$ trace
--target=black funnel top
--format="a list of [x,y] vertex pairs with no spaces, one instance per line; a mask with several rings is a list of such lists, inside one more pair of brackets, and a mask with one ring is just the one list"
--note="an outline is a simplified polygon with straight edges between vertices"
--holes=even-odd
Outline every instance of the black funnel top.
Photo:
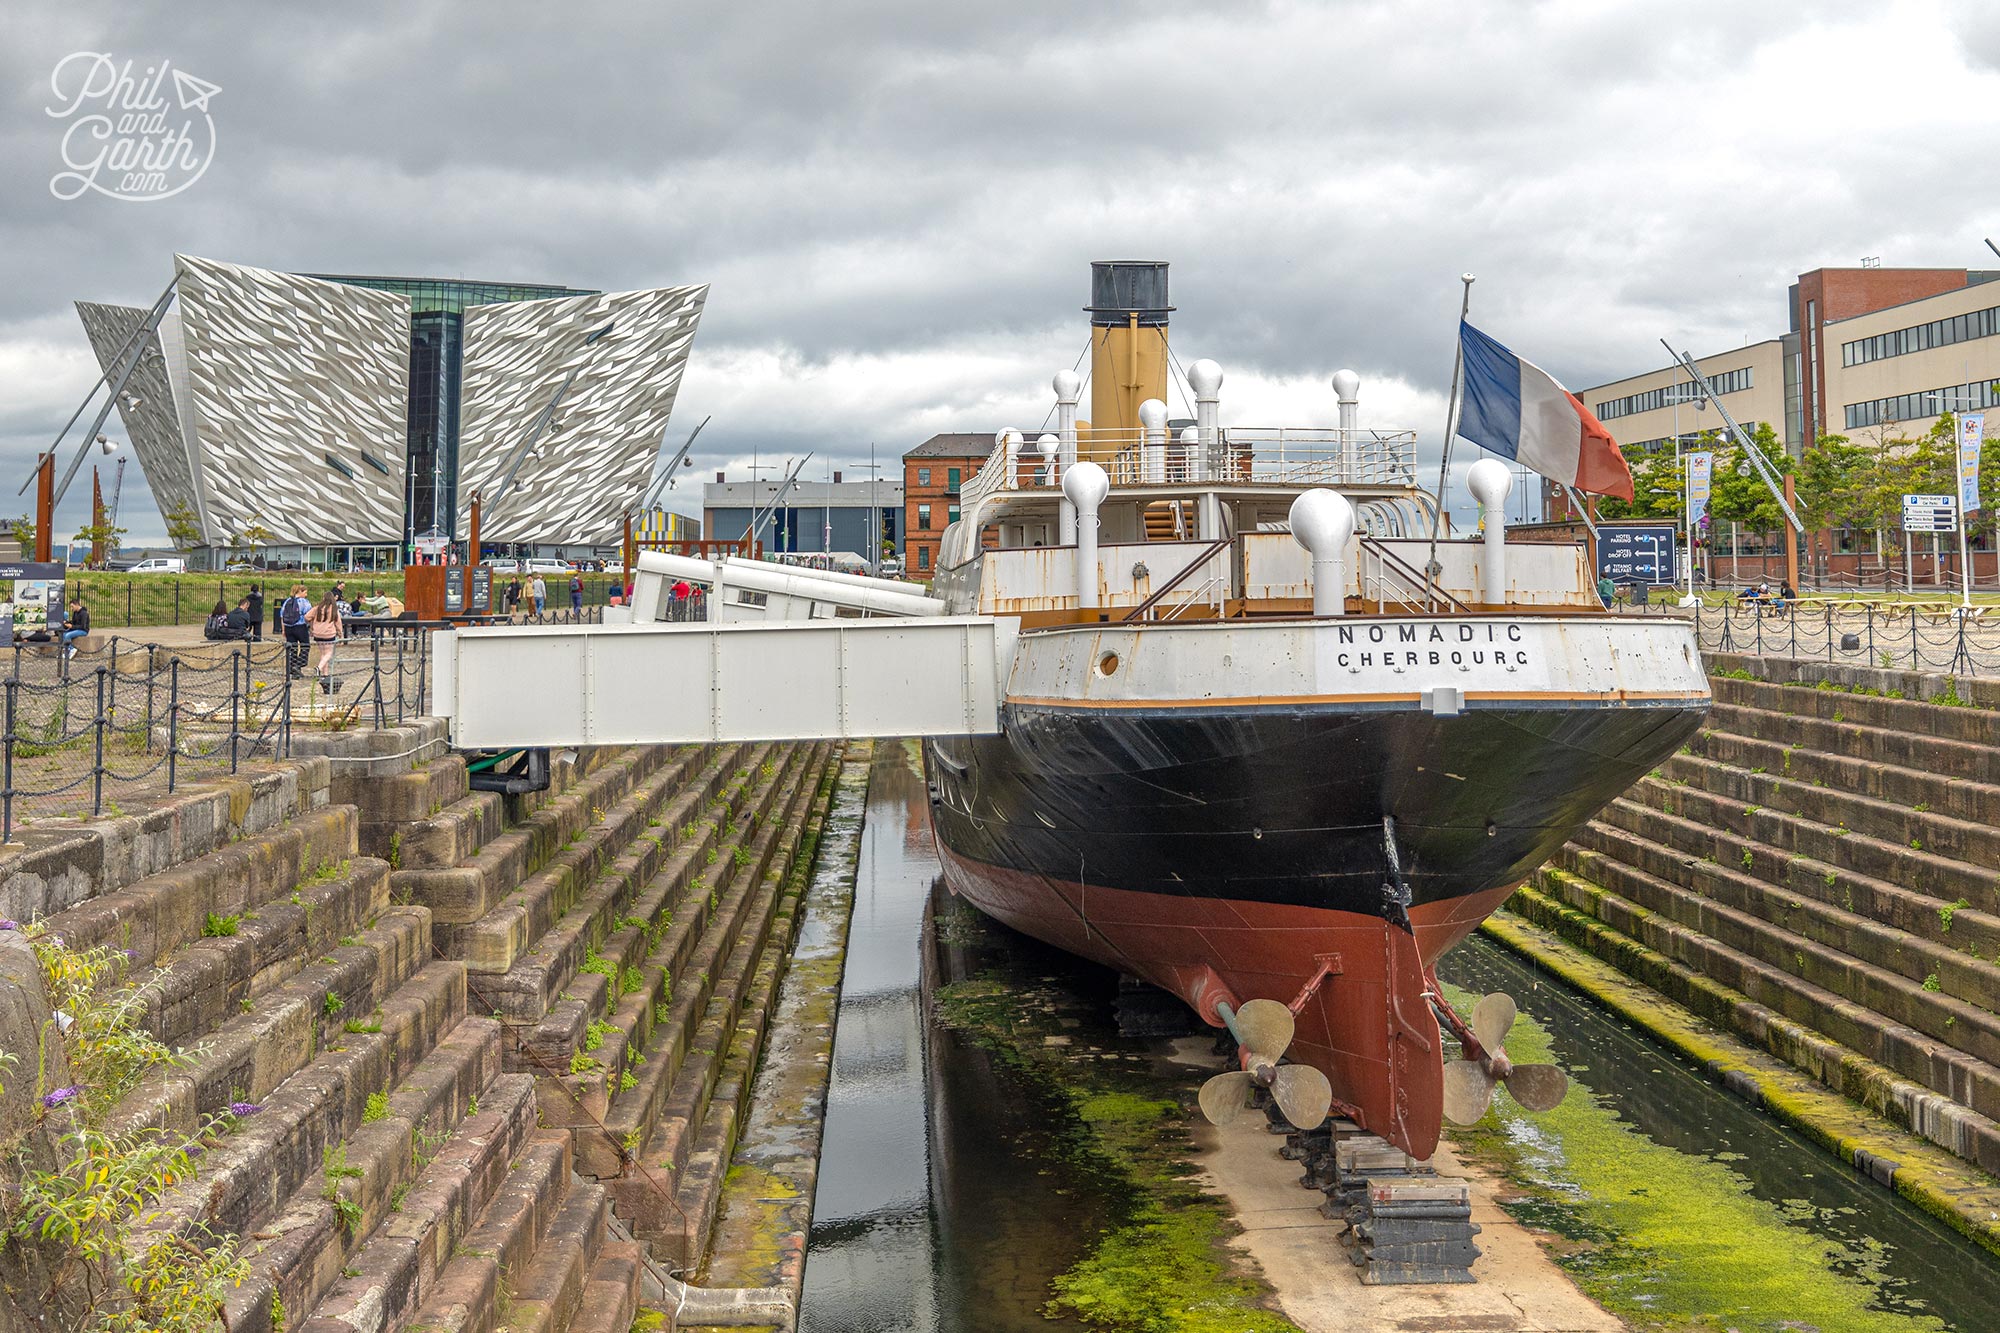
[[1168,263],[1160,261],[1101,261],[1092,263],[1091,303],[1087,308],[1093,325],[1126,327],[1134,313],[1138,316],[1138,324],[1147,327],[1165,327],[1172,309],[1168,297]]

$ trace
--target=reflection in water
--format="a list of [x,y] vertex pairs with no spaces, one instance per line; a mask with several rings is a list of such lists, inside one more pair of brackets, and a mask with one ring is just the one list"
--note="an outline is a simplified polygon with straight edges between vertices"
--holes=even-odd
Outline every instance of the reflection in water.
[[1709,1081],[1700,1070],[1483,938],[1474,937],[1440,961],[1440,978],[1475,994],[1507,990],[1546,1031],[1556,1060],[1624,1125],[1663,1147],[1726,1166],[1749,1197],[1768,1202],[1787,1223],[1833,1243],[1829,1268],[1874,1288],[1876,1310],[1933,1317],[1963,1331],[2000,1328],[2000,1267],[1978,1246]]
[[1040,1315],[1050,1276],[1073,1262],[1098,1211],[1088,1196],[1073,1192],[1050,1148],[1051,1127],[1061,1123],[1043,1092],[1010,1077],[986,1052],[926,1023],[923,1005],[925,920],[938,869],[929,832],[927,795],[913,744],[879,743],[873,765],[835,1046],[822,1161],[809,1246],[800,1329],[808,1333],[993,1333],[1075,1327]]

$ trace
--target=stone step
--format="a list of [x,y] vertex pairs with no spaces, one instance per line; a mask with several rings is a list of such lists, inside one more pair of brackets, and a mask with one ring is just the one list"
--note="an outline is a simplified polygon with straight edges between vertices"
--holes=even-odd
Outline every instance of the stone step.
[[1822,718],[1718,702],[1712,706],[1706,727],[1819,751],[1988,783],[2000,780],[2000,751],[1990,745],[1942,739],[1929,735],[1860,724],[1842,719]]
[[[720,769],[689,785],[660,816],[659,833],[643,835],[639,841],[656,836],[661,840],[635,849],[617,862],[499,978],[481,978],[481,994],[495,996],[498,1008],[519,1025],[538,1025],[549,1019],[563,992],[573,990],[585,966],[614,968],[607,981],[644,957],[650,948],[632,948],[635,934],[659,935],[664,928],[660,914],[676,912],[697,876],[714,876],[708,866],[729,861],[735,844],[721,836],[727,824],[752,822],[758,812],[745,805],[753,794],[739,791],[729,804],[722,803],[722,779],[729,775]],[[529,1037],[549,1054],[567,1058],[567,1050],[549,1046],[541,1037]],[[694,816],[704,811],[710,815],[696,823]],[[764,796],[775,786],[758,790]]]
[[1912,808],[1918,805],[1977,823],[1991,823],[2000,816],[2000,786],[1836,753],[1829,753],[1719,730],[1703,730],[1690,740],[1686,753],[1747,769],[1781,774],[1815,788],[1854,793]]
[[401,987],[380,1007],[380,1032],[342,1035],[340,1048],[326,1050],[263,1099],[261,1113],[245,1119],[208,1149],[194,1178],[161,1199],[162,1226],[178,1230],[204,1224],[240,1234],[256,1231],[281,1209],[306,1180],[322,1170],[323,1151],[348,1139],[362,1123],[371,1094],[394,1089],[465,1015],[464,969],[453,963],[431,963]]
[[803,877],[797,877],[778,904],[767,940],[735,1014],[730,1017],[731,1030],[727,1052],[701,1118],[701,1131],[675,1181],[680,1218],[686,1225],[653,1240],[655,1256],[679,1266],[697,1265],[706,1253],[722,1196],[724,1184],[769,1029],[777,993],[789,962],[804,886]]
[[[377,776],[368,781],[349,784],[342,794],[357,807],[362,848],[372,855],[385,855],[387,840],[398,827],[416,824],[439,814],[471,793],[464,758],[450,752],[429,760],[421,760],[404,773]],[[384,845],[378,850],[374,840],[379,838]]]
[[580,1306],[569,1328],[571,1333],[630,1333],[636,1313],[644,1250],[640,1244],[615,1240],[606,1242],[590,1270]]
[[515,1299],[513,1276],[525,1270],[562,1205],[571,1179],[568,1135],[560,1131],[536,1130],[478,1221],[452,1251],[452,1257],[439,1274],[435,1288],[414,1317],[413,1327],[445,1333],[490,1333],[504,1314],[511,1316]]
[[362,1172],[339,1182],[339,1194],[361,1211],[354,1227],[342,1226],[326,1196],[324,1176],[307,1180],[285,1209],[251,1240],[244,1253],[251,1263],[251,1277],[229,1298],[229,1333],[271,1333],[272,1296],[276,1294],[294,1315],[309,1311],[341,1275],[349,1256],[392,1211],[400,1211],[416,1179],[501,1071],[499,1024],[487,1019],[467,1018],[388,1096],[383,1117],[365,1123],[341,1146],[346,1168]]
[[[388,906],[388,868],[383,861],[355,857],[344,872],[305,881],[290,895],[273,899],[240,915],[204,923],[205,936],[167,955],[160,967],[135,971],[128,980],[146,1008],[146,1028],[171,1045],[189,1045],[243,1013],[250,1003],[286,985],[308,963],[331,952],[341,941],[358,935]],[[429,955],[429,934],[426,920],[421,953]]]
[[[1692,862],[1673,847],[1701,841],[1701,826],[1622,800],[1603,812],[1597,826],[1580,830],[1573,846],[1602,853],[1607,861],[1591,863],[1599,875],[1612,876],[1633,868],[1727,907],[1756,916],[1791,934],[1966,1001],[1990,1013],[2000,1013],[2000,967],[1962,952],[1966,939],[1943,943],[1826,900],[1833,895],[1813,862],[1791,857],[1767,845],[1714,835],[1715,859]],[[1968,938],[1976,926],[1990,936],[2000,922],[1963,908],[1942,919],[1935,909],[1921,922],[1936,934],[1945,918]],[[1805,891],[1789,892],[1780,881],[1796,871]],[[1613,829],[1629,837],[1609,836]]]
[[605,1237],[609,1220],[608,1204],[602,1185],[573,1177],[560,1211],[556,1214],[532,1259],[511,1280],[512,1300],[499,1327],[509,1333],[554,1333],[571,1327],[582,1302],[585,1284]]
[[1776,773],[1749,769],[1691,753],[1674,755],[1659,769],[1660,780],[1670,785],[1698,788],[1738,804],[1769,807],[1847,828],[1905,846],[1916,845],[1927,851],[2000,871],[2000,829],[1988,822],[1968,819],[1932,809],[1929,802],[1898,803],[1842,789],[1823,788]]
[[506,830],[506,798],[495,792],[467,792],[417,818],[401,821],[363,822],[360,827],[361,847],[366,851],[390,861],[398,870],[430,869],[450,867],[470,858]]
[[220,1113],[234,1103],[259,1102],[321,1052],[343,1044],[354,1028],[381,1027],[383,1004],[428,961],[428,918],[419,909],[386,909],[377,924],[309,962],[285,984],[266,993],[218,1027],[199,1033],[198,1056],[191,1064],[154,1075],[127,1096],[114,1113],[114,1123],[134,1126],[151,1123],[190,1134],[202,1118]]
[[48,926],[76,950],[107,946],[128,950],[138,967],[154,967],[167,955],[202,938],[208,915],[230,916],[258,910],[271,900],[286,897],[304,880],[349,861],[355,855],[355,816],[351,806],[331,806],[295,818],[292,822],[78,903],[49,919]]
[[603,813],[602,818],[476,922],[446,928],[442,944],[450,956],[465,959],[470,970],[485,974],[505,974],[528,946],[544,940],[551,928],[567,918],[579,899],[622,870],[642,884],[656,869],[679,830],[674,816],[695,807],[718,787],[724,772],[700,750],[690,747]]
[[1781,810],[1735,803],[1692,787],[1661,790],[1645,778],[1633,794],[1646,798],[1643,806],[1683,820],[1678,846],[1696,855],[1739,856],[1740,852],[1714,853],[1710,840],[1729,836],[1761,842],[1786,855],[1798,855],[1862,875],[1887,880],[1949,904],[1961,899],[1986,911],[2000,905],[2000,875],[1925,849],[1914,848]]
[[[1891,881],[1799,854],[1789,854],[1779,844],[1736,836],[1711,838],[1712,845],[1704,854],[1725,870],[1741,865],[1742,851],[1750,851],[1758,879],[1781,899],[1800,897],[1838,906],[1878,925],[1915,935],[1969,959],[2000,958],[2000,916],[1964,900],[1947,901]],[[1625,798],[1667,815],[1702,824],[1710,819],[1712,798],[1694,799],[1686,789],[1641,783]],[[1600,821],[1644,834],[1639,818],[1613,806],[1600,815]]]
[[1985,708],[1948,706],[1916,699],[1902,699],[1834,687],[1744,679],[1719,672],[1711,674],[1711,688],[1716,700],[1731,705],[1831,720],[1838,713],[1847,722],[1905,733],[2000,747],[2000,711]]
[[[1981,1055],[1956,1048],[1959,1043],[1994,1050],[1993,1016],[1955,999],[1760,922],[1746,914],[1708,902],[1628,866],[1612,873],[1615,862],[1579,860],[1566,848],[1562,866],[1571,873],[1558,881],[1564,901],[1611,927],[1867,1057],[1988,1117],[2000,1112],[2000,1072]],[[1615,877],[1616,888],[1599,881]]]
[[310,1318],[288,1328],[300,1333],[381,1333],[401,1328],[437,1289],[439,1276],[502,1185],[535,1130],[532,1079],[502,1074],[480,1096],[480,1112],[466,1118],[418,1176],[415,1185],[355,1252],[340,1277],[317,1303]]
[[[796,747],[770,783],[770,795],[790,791],[777,817],[760,820],[747,863],[718,884],[713,909],[705,896],[679,911],[668,932],[640,966],[649,985],[619,1001],[596,1081],[572,1083],[570,1093],[602,1118],[606,1133],[579,1132],[577,1153],[580,1172],[602,1178],[617,1174],[631,1145],[646,1144],[664,1118],[674,1115],[673,1100],[693,1052],[713,1054],[727,1043],[741,989],[770,929],[772,908],[789,870],[789,850],[796,846],[825,761],[819,747]],[[704,1064],[701,1095],[688,1094],[686,1115],[697,1119],[712,1077]],[[662,1161],[678,1170],[680,1153],[670,1150]],[[642,1064],[624,1058],[627,1048],[643,1053]],[[623,1087],[622,1073],[631,1073],[632,1087]],[[610,1104],[598,1112],[600,1098]]]
[[[1836,1091],[1991,1172],[2000,1169],[2000,1125],[1945,1093],[1939,1093],[1865,1053],[1861,1053],[1736,984],[1746,977],[1762,993],[1783,999],[1796,985],[1804,1011],[1855,1015],[1856,1007],[1820,988],[1796,982],[1673,923],[1625,903],[1578,876],[1546,866],[1509,901],[1509,909],[1591,953],[1720,1026],[1768,1050]],[[1880,1029],[1881,1049],[1928,1052],[1942,1072],[1956,1062],[1965,1067],[1965,1079],[1941,1081],[1963,1085],[1977,1075],[1977,1066],[1908,1029]]]
[[392,898],[429,906],[439,926],[466,925],[480,919],[527,878],[599,820],[596,812],[615,804],[665,759],[664,747],[643,747],[621,754],[484,845],[466,861],[444,867],[396,870],[391,875]]

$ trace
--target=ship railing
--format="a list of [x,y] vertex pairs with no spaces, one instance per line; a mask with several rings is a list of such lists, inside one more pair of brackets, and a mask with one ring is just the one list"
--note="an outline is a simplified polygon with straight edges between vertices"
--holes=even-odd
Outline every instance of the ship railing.
[[[1396,603],[1412,610],[1428,610],[1434,602],[1442,602],[1447,610],[1459,612],[1469,611],[1467,605],[1389,550],[1381,541],[1362,534],[1358,539],[1361,556],[1362,589],[1364,598],[1386,606],[1392,593]],[[1375,595],[1370,597],[1371,584]]]
[[[1078,457],[1104,466],[1114,485],[1165,485],[1206,482],[1294,485],[1415,487],[1416,433],[1412,430],[1234,426],[1221,429],[1214,443],[1204,443],[1192,426],[1148,439],[1143,431],[1091,429],[1078,438]],[[1000,490],[1057,488],[1061,483],[1059,451],[1044,457],[1037,444],[1043,432],[1021,432],[1011,446],[1005,439],[995,445],[986,462],[961,490],[961,505],[968,506]]]

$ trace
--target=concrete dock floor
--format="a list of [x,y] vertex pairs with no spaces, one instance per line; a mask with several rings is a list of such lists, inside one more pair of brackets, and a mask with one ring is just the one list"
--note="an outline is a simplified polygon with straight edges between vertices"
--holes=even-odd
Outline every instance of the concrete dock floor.
[[[1421,1286],[1368,1286],[1338,1238],[1344,1226],[1319,1215],[1324,1195],[1300,1186],[1301,1164],[1278,1156],[1285,1139],[1269,1132],[1262,1115],[1244,1115],[1226,1128],[1196,1120],[1192,1131],[1205,1186],[1230,1202],[1245,1233],[1232,1243],[1259,1264],[1285,1315],[1305,1333],[1621,1333],[1628,1326],[1579,1292],[1528,1230],[1495,1203],[1495,1181],[1441,1146],[1434,1162],[1441,1175],[1470,1181],[1474,1221],[1484,1228],[1475,1241],[1481,1251],[1472,1284]],[[1200,1056],[1188,1051],[1189,1063],[1214,1064],[1199,1041]]]

